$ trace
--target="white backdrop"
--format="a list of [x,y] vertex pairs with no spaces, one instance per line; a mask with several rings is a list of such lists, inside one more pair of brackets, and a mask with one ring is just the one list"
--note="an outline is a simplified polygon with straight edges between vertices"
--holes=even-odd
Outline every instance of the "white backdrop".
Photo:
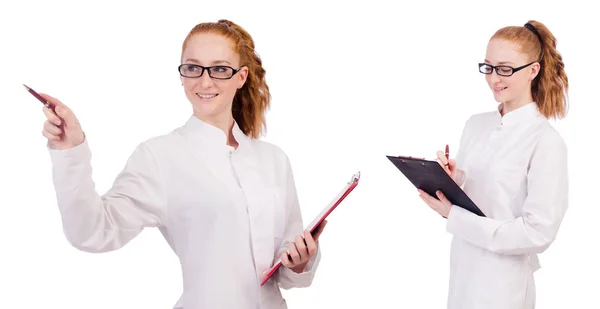
[[3,106],[1,159],[0,308],[171,308],[181,293],[181,274],[177,258],[157,230],[146,230],[122,250],[97,255],[80,252],[69,246],[63,235],[50,174],[50,161],[41,132],[44,119],[40,104],[23,88],[22,83],[58,98],[73,109],[83,125],[93,150],[94,179],[101,194],[107,190],[138,142],[181,126],[192,112],[180,84],[177,69],[181,45],[188,31],[197,23],[226,17],[246,28],[255,39],[258,53],[262,56],[273,98],[266,139],[282,147],[292,160],[305,223],[311,220],[336,194],[355,171],[362,171],[361,184],[331,216],[322,238],[323,260],[312,287],[284,292],[291,309],[359,306],[363,308],[443,308],[446,301],[450,235],[445,232],[445,221],[420,200],[415,189],[384,156],[388,154],[433,157],[447,142],[455,155],[464,121],[471,115],[497,107],[476,64],[484,58],[487,41],[496,29],[508,25],[521,25],[533,18],[546,24],[557,37],[571,85],[569,118],[555,124],[568,144],[571,189],[570,208],[554,245],[541,256],[542,269],[537,272],[538,308],[598,308],[600,228],[596,221],[600,214],[596,196],[599,165],[594,161],[599,149],[593,134],[600,132],[597,90],[600,79],[595,69],[599,44],[594,38],[600,28],[592,9],[571,0],[553,4],[548,1],[459,2],[453,1],[422,2],[366,1],[359,3],[319,1],[310,2],[208,1],[120,1],[4,1],[0,6],[0,102]]

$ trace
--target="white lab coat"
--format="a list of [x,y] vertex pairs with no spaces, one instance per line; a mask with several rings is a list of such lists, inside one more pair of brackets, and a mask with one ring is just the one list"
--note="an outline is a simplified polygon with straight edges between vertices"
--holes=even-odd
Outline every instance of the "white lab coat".
[[320,249],[310,262],[305,272],[298,274],[283,266],[263,287],[259,286],[264,273],[287,248],[287,244],[304,230],[290,162],[284,152],[274,145],[245,136],[236,123],[232,132],[239,145],[236,150],[226,144],[226,136],[223,131],[192,116],[185,125],[168,134],[152,138],[139,144],[110,189],[103,196],[97,193],[92,180],[91,153],[87,142],[68,150],[49,149],[53,166],[53,179],[66,238],[75,247],[86,252],[105,252],[121,248],[147,227],[158,227],[180,260],[183,274],[183,293],[174,308],[197,309],[219,308],[254,309],[285,309],[286,305],[279,288],[306,287],[310,285],[320,259]]
[[531,309],[535,307],[535,288],[533,273],[540,268],[537,254],[543,252],[554,241],[568,205],[567,152],[563,139],[540,113],[534,102],[508,113],[503,118],[500,113],[502,105],[496,111],[472,116],[465,125],[459,151],[456,156],[457,166],[465,171],[466,179],[463,189],[474,202],[486,214],[487,218],[477,216],[457,206],[452,207],[447,220],[447,231],[453,234],[451,249],[450,283],[448,299],[448,309]]

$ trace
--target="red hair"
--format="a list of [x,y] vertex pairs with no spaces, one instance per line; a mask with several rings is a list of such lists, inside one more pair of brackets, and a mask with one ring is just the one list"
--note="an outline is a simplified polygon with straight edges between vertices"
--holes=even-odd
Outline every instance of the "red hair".
[[568,79],[564,69],[564,64],[561,56],[556,48],[556,38],[544,24],[531,19],[524,27],[510,26],[499,29],[491,38],[504,39],[520,45],[521,51],[526,54],[531,62],[536,61],[540,64],[540,72],[532,82],[531,89],[533,99],[536,103],[541,113],[547,118],[565,118],[567,111],[567,107]]
[[240,58],[240,64],[248,68],[248,77],[242,88],[238,90],[234,97],[232,107],[232,114],[243,133],[253,138],[258,138],[266,128],[265,112],[270,106],[271,95],[265,77],[266,72],[262,65],[262,60],[255,51],[255,45],[253,40],[247,31],[233,22],[226,20],[220,20],[217,22],[209,22],[196,25],[189,33],[183,43],[182,50],[182,54],[185,49],[190,38],[196,34],[205,33],[213,33],[218,34],[230,40],[234,46],[234,50]]

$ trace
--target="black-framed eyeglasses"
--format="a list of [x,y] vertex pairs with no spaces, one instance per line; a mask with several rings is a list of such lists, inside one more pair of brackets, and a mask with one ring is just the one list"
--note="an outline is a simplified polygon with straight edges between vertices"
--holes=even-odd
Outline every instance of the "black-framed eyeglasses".
[[537,61],[535,61],[516,68],[514,68],[510,66],[503,65],[497,66],[493,66],[489,64],[483,63],[479,63],[479,69],[480,73],[485,74],[490,74],[495,70],[498,75],[507,77],[512,75],[516,72],[531,65]]
[[218,79],[223,80],[231,79],[235,74],[241,70],[241,68],[235,69],[229,66],[225,66],[221,65],[207,67],[195,64],[182,64],[177,68],[181,76],[189,78],[198,78],[202,76],[205,70],[208,71],[209,76],[214,79]]

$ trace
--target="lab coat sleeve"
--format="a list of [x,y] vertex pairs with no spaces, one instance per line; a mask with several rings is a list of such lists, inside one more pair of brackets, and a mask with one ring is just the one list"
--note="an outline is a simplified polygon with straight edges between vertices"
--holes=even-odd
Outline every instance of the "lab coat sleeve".
[[[289,243],[294,241],[297,235],[302,235],[304,232],[304,227],[292,170],[289,161],[287,161],[286,199],[287,213],[287,220],[284,237],[285,241],[279,251],[279,255],[287,251]],[[317,252],[309,261],[303,273],[297,273],[284,266],[279,268],[275,275],[277,281],[282,289],[286,289],[307,287],[311,285],[321,258],[321,249],[319,243],[317,246]]]
[[73,148],[65,150],[54,149],[48,146],[52,163],[52,176],[65,235],[70,244],[79,250],[95,253],[111,251],[122,247],[136,236],[146,227],[155,227],[161,225],[166,215],[166,195],[159,165],[150,148],[144,142],[138,146],[128,160],[125,167],[116,178],[111,188],[102,196],[97,193],[92,177],[91,154],[87,139],[83,143]]
[[447,231],[473,244],[491,251],[507,255],[532,254],[541,253],[546,250],[555,238],[568,206],[568,188],[567,151],[564,142],[557,133],[543,135],[531,159],[527,179],[527,196],[524,203],[521,216],[513,220],[497,220],[490,218],[478,216],[460,207],[452,206],[447,222]]

